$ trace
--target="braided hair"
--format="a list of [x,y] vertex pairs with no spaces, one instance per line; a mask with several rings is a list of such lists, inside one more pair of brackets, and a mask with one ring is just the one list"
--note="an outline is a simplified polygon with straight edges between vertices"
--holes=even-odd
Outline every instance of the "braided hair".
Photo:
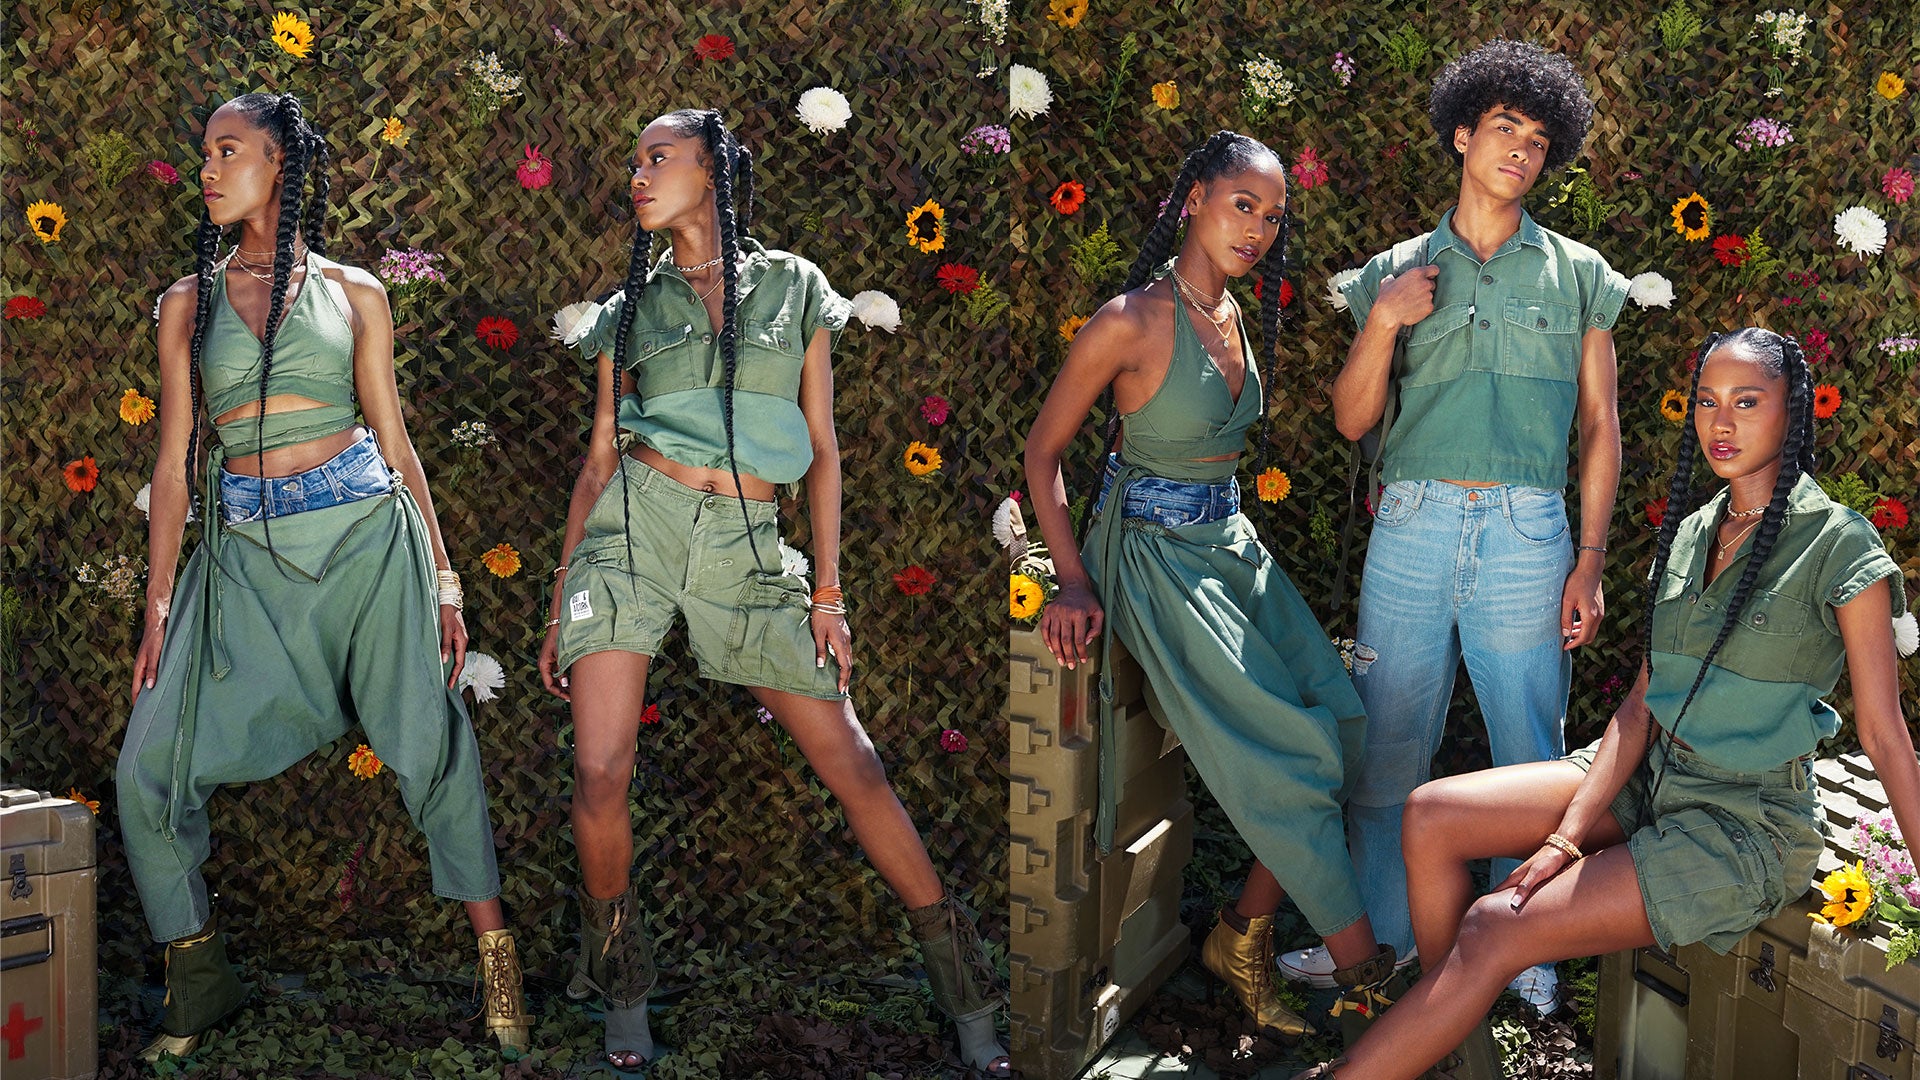
[[[701,137],[711,172],[719,236],[719,255],[722,280],[722,322],[718,334],[725,384],[723,411],[727,458],[743,518],[749,522],[748,541],[758,567],[765,569],[753,537],[735,452],[735,386],[738,361],[738,288],[740,239],[746,236],[754,190],[751,169],[751,154],[725,125],[718,111],[709,109],[684,109],[664,115],[657,120],[680,138]],[[615,343],[614,370],[616,409],[623,393],[628,341],[639,300],[646,287],[651,234],[636,222]],[[630,510],[626,519],[629,549],[631,547]],[[625,456],[621,455],[620,467],[624,475]]]
[[1687,403],[1687,416],[1682,425],[1678,462],[1669,488],[1668,508],[1661,526],[1647,589],[1647,626],[1643,640],[1643,654],[1648,670],[1652,670],[1651,614],[1681,521],[1706,501],[1692,486],[1692,473],[1699,443],[1692,417],[1706,360],[1718,349],[1734,349],[1758,364],[1771,377],[1784,377],[1788,386],[1788,422],[1781,454],[1781,466],[1769,503],[1756,530],[1749,556],[1727,605],[1726,615],[1678,712],[1665,728],[1672,733],[1703,682],[1709,664],[1729,637],[1785,522],[1789,497],[1800,477],[1815,471],[1811,373],[1797,340],[1757,327],[1748,327],[1726,335],[1710,335],[1697,353]]
[[[1262,159],[1279,160],[1277,155],[1260,141],[1224,129],[1209,137],[1205,143],[1187,154],[1169,193],[1129,270],[1122,292],[1130,292],[1151,282],[1159,268],[1176,253],[1187,197],[1195,183],[1209,185],[1216,179],[1239,174]],[[1270,386],[1277,369],[1277,341],[1281,320],[1280,283],[1285,271],[1292,216],[1283,214],[1278,236],[1256,268],[1261,277],[1261,322],[1265,361],[1262,388]],[[1121,422],[1111,385],[1102,394],[1109,418],[1096,456],[1093,474],[1096,496],[1104,473],[1106,455],[1113,449]],[[1266,426],[1263,422],[1261,435],[1255,440],[1264,456]],[[1263,286],[1269,281],[1275,283],[1271,289]]]

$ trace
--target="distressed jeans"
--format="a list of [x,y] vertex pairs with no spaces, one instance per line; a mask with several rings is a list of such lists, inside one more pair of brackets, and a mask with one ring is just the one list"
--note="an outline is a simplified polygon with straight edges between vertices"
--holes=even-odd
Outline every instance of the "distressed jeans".
[[[1350,847],[1377,938],[1407,955],[1414,948],[1401,843],[1402,809],[1410,792],[1430,777],[1459,666],[1463,658],[1486,726],[1494,766],[1555,759],[1564,753],[1564,721],[1572,668],[1560,634],[1560,605],[1574,553],[1562,493],[1523,487],[1465,488],[1440,481],[1402,481],[1387,485],[1375,518],[1361,585],[1357,640],[1378,656],[1354,681],[1368,716],[1367,748],[1348,809]],[[1497,883],[1518,863],[1496,859],[1492,877]]]

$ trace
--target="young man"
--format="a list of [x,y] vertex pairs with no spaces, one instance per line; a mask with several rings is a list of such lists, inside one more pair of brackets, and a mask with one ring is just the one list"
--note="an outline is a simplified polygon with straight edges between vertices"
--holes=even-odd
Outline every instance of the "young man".
[[[1349,806],[1349,839],[1377,936],[1412,961],[1413,944],[1401,847],[1401,811],[1408,794],[1429,776],[1459,664],[1464,659],[1487,726],[1495,766],[1561,756],[1572,649],[1595,639],[1604,612],[1601,576],[1621,459],[1612,328],[1628,286],[1597,252],[1536,225],[1521,203],[1543,171],[1562,168],[1579,153],[1591,123],[1592,104],[1568,60],[1531,44],[1496,39],[1447,64],[1434,83],[1429,112],[1438,137],[1462,166],[1458,204],[1428,233],[1375,256],[1343,290],[1359,331],[1332,392],[1337,426],[1354,440],[1376,427],[1393,393],[1398,405],[1381,452],[1385,490],[1380,496],[1361,585],[1358,639],[1379,657],[1355,681],[1368,715],[1368,746]],[[1545,1014],[1556,1004],[1555,972],[1547,966],[1524,973],[1512,987]],[[1581,533],[1570,535],[1565,505],[1569,430],[1577,418]],[[1283,955],[1282,974],[1322,984],[1333,966],[1322,949]],[[1395,339],[1406,335],[1400,370],[1392,370]],[[1496,882],[1513,867],[1507,863],[1492,870]]]

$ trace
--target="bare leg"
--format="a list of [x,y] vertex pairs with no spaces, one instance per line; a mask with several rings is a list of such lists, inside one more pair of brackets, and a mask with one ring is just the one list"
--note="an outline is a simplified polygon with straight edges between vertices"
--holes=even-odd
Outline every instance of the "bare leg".
[[810,765],[837,800],[870,862],[909,909],[938,903],[945,892],[915,826],[889,784],[882,763],[848,701],[828,701],[765,688],[752,688],[752,692],[790,734]]
[[[1238,898],[1232,906],[1233,914],[1242,920],[1274,915],[1286,895],[1276,878],[1263,862],[1256,860]],[[1375,955],[1378,946],[1369,920],[1364,914],[1358,922],[1323,939],[1337,967],[1346,968],[1361,963]],[[1245,921],[1235,928],[1244,932]]]
[[633,858],[633,829],[628,797],[636,758],[637,733],[644,704],[649,657],[633,653],[609,651],[590,654],[575,661],[569,671],[575,747],[575,787],[570,814],[586,894],[601,900],[618,897],[628,886]]
[[474,933],[477,936],[506,927],[501,901],[497,897],[489,900],[465,902],[466,911]]

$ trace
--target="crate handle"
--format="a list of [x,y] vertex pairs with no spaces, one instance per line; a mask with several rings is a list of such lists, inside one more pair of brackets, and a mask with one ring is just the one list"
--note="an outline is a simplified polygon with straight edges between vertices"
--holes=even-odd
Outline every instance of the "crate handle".
[[1890,1076],[1862,1062],[1858,1062],[1848,1068],[1847,1080],[1894,1080]]
[[38,964],[52,958],[53,952],[52,917],[43,914],[15,918],[0,923],[0,938],[8,938],[41,930],[47,930],[47,944],[40,950],[0,959],[0,972]]
[[1689,1006],[1690,994],[1674,988],[1644,972],[1636,969],[1634,973],[1634,980],[1683,1010]]

